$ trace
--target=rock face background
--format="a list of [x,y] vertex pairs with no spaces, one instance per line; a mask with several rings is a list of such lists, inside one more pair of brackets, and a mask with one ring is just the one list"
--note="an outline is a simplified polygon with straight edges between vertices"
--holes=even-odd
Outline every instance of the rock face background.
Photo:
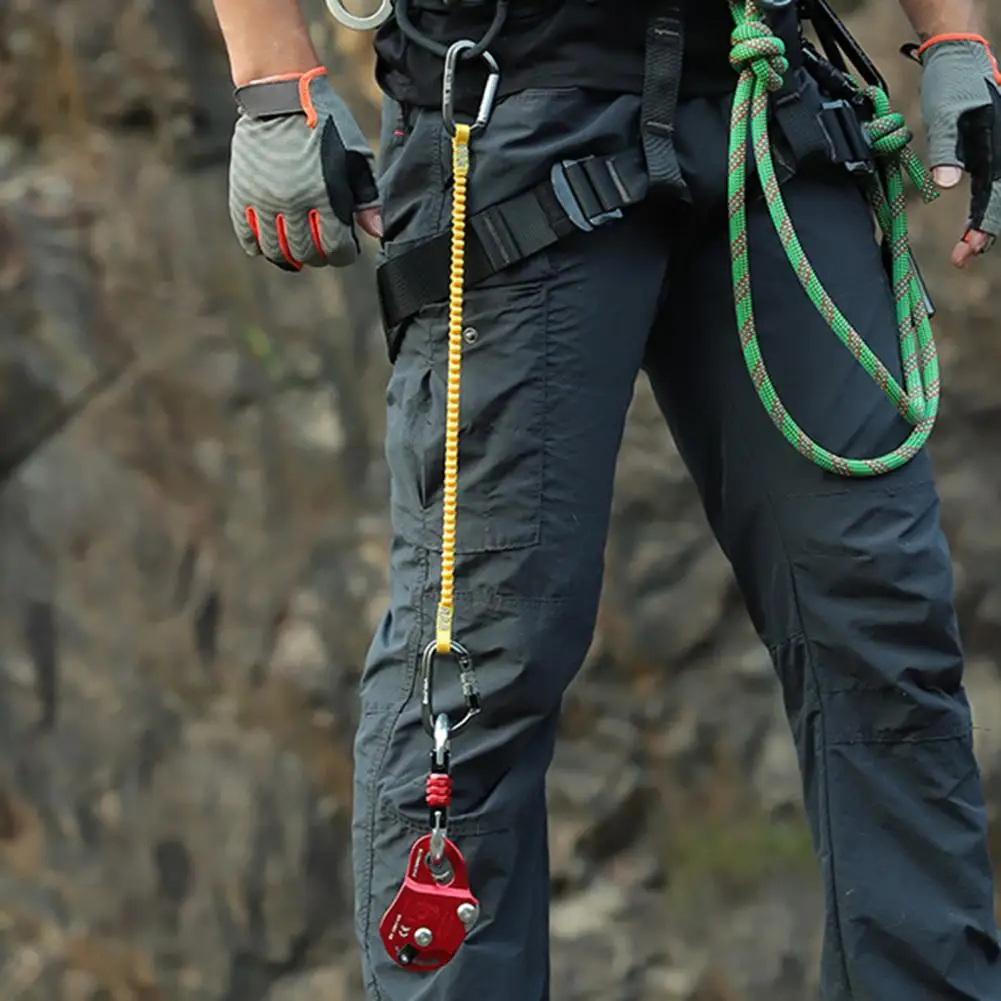
[[[369,261],[345,275],[286,275],[243,257],[231,237],[225,210],[225,163],[232,112],[225,60],[204,0],[5,0],[0,12],[0,999],[21,1001],[361,1001],[351,937],[347,834],[355,681],[383,600],[386,529],[380,434],[385,363],[376,323]],[[640,385],[622,458],[601,628],[586,668],[567,700],[564,738],[552,773],[555,1000],[564,1001],[804,1001],[812,996],[820,923],[818,889],[800,809],[794,760],[772,675],[645,386]],[[965,207],[958,196],[913,216],[926,277],[936,291],[948,397],[935,446],[969,652],[980,754],[994,805],[1001,803],[1001,413],[997,259],[960,280],[944,264]],[[338,36],[315,8],[317,37],[367,128],[376,125],[363,39]],[[881,59],[899,95],[912,90],[915,71],[892,53],[905,28],[887,4],[856,14],[857,31]]]

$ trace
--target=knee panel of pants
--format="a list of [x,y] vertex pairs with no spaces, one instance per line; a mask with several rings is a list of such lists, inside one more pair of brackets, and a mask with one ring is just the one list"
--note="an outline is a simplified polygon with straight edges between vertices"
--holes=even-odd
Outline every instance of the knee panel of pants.
[[939,523],[937,494],[930,478],[915,475],[893,485],[872,481],[853,482],[837,492],[783,498],[785,541],[790,563],[792,596],[805,643],[784,644],[775,657],[788,686],[801,671],[811,672],[816,697],[824,704],[826,738],[829,743],[920,741],[962,736],[970,731],[969,709],[962,686],[962,654],[953,604],[953,581],[948,547]]
[[[423,798],[432,742],[422,727],[416,698],[407,699],[395,708],[379,707],[363,715],[357,732],[355,750],[354,857],[356,885],[356,923],[371,997],[396,1000],[464,996],[474,989],[486,997],[540,996],[546,977],[548,875],[545,870],[546,827],[544,778],[555,738],[557,716],[554,709],[541,716],[546,698],[558,707],[558,692],[545,678],[531,682],[547,660],[532,628],[517,632],[517,615],[481,615],[472,646],[493,643],[496,659],[479,665],[484,712],[454,739],[452,748],[453,798],[449,834],[465,857],[472,889],[482,905],[484,915],[464,947],[462,958],[431,978],[418,978],[393,966],[377,938],[377,921],[400,888],[411,846],[429,830],[429,815]],[[457,697],[453,680],[442,671],[441,686],[436,688],[436,705],[453,715]],[[519,953],[521,966],[508,962],[511,949]]]

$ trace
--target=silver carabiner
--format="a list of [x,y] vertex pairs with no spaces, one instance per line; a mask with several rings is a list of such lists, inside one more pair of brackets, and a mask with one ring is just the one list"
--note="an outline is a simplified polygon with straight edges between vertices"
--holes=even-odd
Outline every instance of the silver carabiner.
[[373,13],[369,15],[356,15],[348,11],[343,0],[326,0],[327,7],[332,15],[339,23],[353,30],[366,31],[378,28],[388,20],[392,13],[393,5],[393,0],[381,0],[379,8]]
[[[477,49],[477,43],[467,39],[455,42],[447,51],[443,75],[442,96],[442,121],[449,135],[454,136],[456,124],[454,102],[455,79],[460,56],[465,52]],[[500,83],[500,70],[496,59],[488,52],[482,52],[479,57],[487,66],[488,75],[482,94],[476,119],[471,126],[470,135],[474,136],[483,131],[488,123],[494,107]]]

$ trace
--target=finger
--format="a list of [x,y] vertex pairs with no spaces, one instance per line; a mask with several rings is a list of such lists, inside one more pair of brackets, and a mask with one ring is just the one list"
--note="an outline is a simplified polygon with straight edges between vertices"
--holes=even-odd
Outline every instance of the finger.
[[934,182],[939,187],[943,189],[953,188],[959,184],[963,176],[963,172],[961,168],[951,165],[942,165],[934,168],[932,172]]
[[[252,205],[248,205],[243,211],[243,219],[246,225],[240,227],[244,234],[244,248],[248,253],[257,254],[263,253],[260,244],[260,222],[256,211]],[[245,237],[245,233],[250,233],[249,238]]]
[[991,242],[991,238],[989,234],[985,232],[977,230],[970,230],[964,237],[963,243],[970,247],[973,252],[980,255],[989,249]]
[[974,258],[986,252],[990,245],[990,238],[988,234],[978,231],[972,230],[954,247],[951,257],[951,264],[960,269],[966,267]]
[[277,219],[257,212],[253,207],[247,207],[246,212],[247,227],[254,233],[259,250],[256,252],[262,254],[269,261],[284,270],[294,271],[300,268],[284,254],[281,244],[283,240],[287,244],[287,235],[284,231],[284,219],[282,223],[282,234],[279,238]]
[[353,217],[350,225],[344,225],[329,208],[312,210],[309,214],[308,218],[311,243],[320,250],[307,263],[315,266],[324,265],[339,267],[350,265],[358,258],[361,249],[355,230]]
[[[926,79],[922,91],[923,114],[928,144],[928,161],[932,167],[960,166],[962,162],[958,152],[959,137],[956,110],[949,102],[941,100],[942,93],[948,90],[948,83],[941,79],[928,79],[927,74],[932,71],[926,70]],[[943,52],[940,57],[948,54]]]
[[293,235],[298,237],[297,242],[302,245],[301,235],[295,232],[301,227],[290,226],[287,218],[284,214],[280,213],[275,216],[275,230],[279,252],[286,263],[295,270],[300,270],[303,265],[302,258],[293,252],[291,241]]
[[959,117],[960,152],[971,179],[971,200],[968,229],[996,233],[1001,220],[1001,93],[992,88],[990,104],[970,109]]
[[231,204],[230,209],[231,222],[239,243],[243,250],[250,256],[260,256],[262,251],[260,246],[256,211],[252,208]]
[[384,234],[384,230],[380,208],[377,206],[371,208],[363,209],[358,212],[356,216],[358,224],[364,232],[375,238],[381,238]]
[[348,180],[354,199],[355,205],[366,207],[370,207],[379,201],[379,192],[373,169],[374,163],[374,157],[366,145],[365,151],[348,150],[345,155],[345,164]]
[[276,220],[280,248],[286,261],[298,266],[323,267],[329,264],[326,247],[324,243],[324,230],[319,209],[312,209],[307,213],[297,212],[277,215]]

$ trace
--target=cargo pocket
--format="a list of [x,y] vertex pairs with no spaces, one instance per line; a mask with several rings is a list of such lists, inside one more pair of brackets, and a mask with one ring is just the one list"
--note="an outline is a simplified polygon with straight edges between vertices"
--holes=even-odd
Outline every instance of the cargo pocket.
[[384,104],[382,119],[382,144],[379,160],[379,186],[382,203],[381,211],[385,242],[399,248],[410,242],[418,241],[428,234],[440,231],[446,223],[450,205],[448,195],[451,152],[447,133],[429,112],[404,106],[388,100]]
[[[466,293],[461,382],[457,553],[469,554],[531,547],[539,543],[545,442],[547,299],[544,281],[486,286]],[[427,550],[440,551],[447,365],[447,306],[443,303],[425,308],[408,323],[388,388],[387,457],[390,472],[391,516],[396,536]]]

